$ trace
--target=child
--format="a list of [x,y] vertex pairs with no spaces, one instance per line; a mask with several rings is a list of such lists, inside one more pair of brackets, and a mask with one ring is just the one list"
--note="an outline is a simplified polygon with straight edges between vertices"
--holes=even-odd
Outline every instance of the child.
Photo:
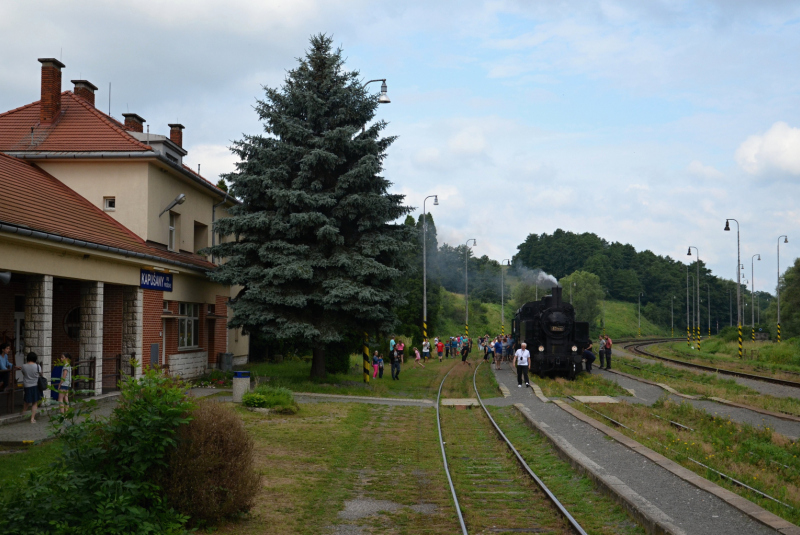
[[374,369],[373,378],[376,378],[378,374],[379,362],[378,352],[376,351],[375,351],[372,359],[373,369]]
[[71,388],[72,371],[71,364],[71,358],[70,354],[66,352],[62,354],[61,358],[64,364],[62,369],[61,378],[59,385],[58,394],[59,409],[62,414],[66,413],[69,402],[69,392]]
[[382,355],[381,353],[378,357],[378,378],[382,378],[384,370],[384,360]]
[[424,368],[425,368],[424,364],[422,364],[420,360],[421,360],[420,354],[417,348],[413,346],[413,350],[415,354],[415,363],[419,365]]

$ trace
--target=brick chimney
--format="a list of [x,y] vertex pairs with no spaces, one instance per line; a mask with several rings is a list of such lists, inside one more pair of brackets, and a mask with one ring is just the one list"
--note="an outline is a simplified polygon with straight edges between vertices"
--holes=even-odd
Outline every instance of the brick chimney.
[[181,124],[169,124],[170,130],[170,140],[174,143],[180,147],[182,147],[182,131],[185,127]]
[[125,126],[128,131],[143,133],[144,127],[145,119],[138,115],[134,113],[124,113],[122,114],[125,119]]
[[74,85],[74,94],[88,102],[93,106],[95,106],[95,92],[98,88],[87,80],[70,80]]
[[54,58],[39,58],[38,61],[42,64],[41,87],[40,118],[40,123],[45,125],[50,124],[58,117],[61,111],[61,69],[65,67],[63,63]]

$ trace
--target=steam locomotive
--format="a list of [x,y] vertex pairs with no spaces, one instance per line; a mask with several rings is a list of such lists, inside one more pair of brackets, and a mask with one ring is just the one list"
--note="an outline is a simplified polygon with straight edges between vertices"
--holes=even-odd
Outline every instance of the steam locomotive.
[[575,322],[575,312],[572,304],[562,302],[562,288],[558,286],[552,288],[552,295],[543,297],[540,301],[528,302],[518,309],[512,322],[512,335],[517,344],[526,343],[531,356],[531,371],[540,376],[547,374],[565,375],[572,380],[582,369],[582,352],[590,343],[588,322]]

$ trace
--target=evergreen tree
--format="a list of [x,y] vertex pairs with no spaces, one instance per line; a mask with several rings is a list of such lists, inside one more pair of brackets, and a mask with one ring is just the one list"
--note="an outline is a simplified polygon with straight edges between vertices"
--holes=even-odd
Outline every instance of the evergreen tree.
[[387,333],[397,324],[393,308],[399,301],[393,282],[403,275],[409,243],[407,228],[392,222],[411,211],[403,203],[404,196],[387,192],[391,183],[380,175],[387,150],[395,137],[379,137],[387,123],[378,121],[361,130],[373,119],[378,102],[359,82],[359,73],[344,70],[341,49],[333,50],[331,37],[320,35],[310,38],[310,48],[279,89],[265,88],[266,97],[255,106],[266,134],[247,135],[231,148],[240,158],[236,171],[225,176],[231,192],[242,203],[230,210],[230,217],[217,220],[214,230],[233,239],[212,248],[214,254],[227,260],[211,277],[218,282],[242,287],[231,302],[234,311],[229,326],[261,331],[267,337],[313,348],[311,377],[325,376],[325,349],[337,347],[357,332]]

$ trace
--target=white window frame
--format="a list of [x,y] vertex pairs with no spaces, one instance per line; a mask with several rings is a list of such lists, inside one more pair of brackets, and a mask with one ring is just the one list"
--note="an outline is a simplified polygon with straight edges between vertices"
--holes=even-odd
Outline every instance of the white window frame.
[[171,211],[169,214],[168,246],[168,250],[172,251],[176,251],[175,243],[176,239],[176,216]]
[[200,346],[199,341],[199,327],[200,305],[196,303],[182,303],[179,303],[178,332],[178,349],[181,350],[197,348]]
[[[114,211],[115,211],[116,207],[116,203],[115,198],[114,196],[110,196],[108,197],[104,197],[103,200],[103,210],[107,212]],[[113,204],[113,206],[110,206],[109,203]]]

